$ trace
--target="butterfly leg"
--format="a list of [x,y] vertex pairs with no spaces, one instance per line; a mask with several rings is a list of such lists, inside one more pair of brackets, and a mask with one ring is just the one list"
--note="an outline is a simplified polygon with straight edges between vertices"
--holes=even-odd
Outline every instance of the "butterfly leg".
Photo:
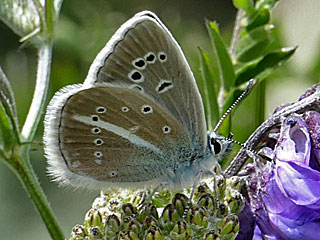
[[[213,177],[214,183],[213,187],[215,202],[216,200],[216,205],[219,209],[220,203],[220,199],[218,191],[217,175],[222,175],[224,178],[223,173],[221,167],[218,163],[213,170],[210,170],[205,172],[206,175],[211,175]],[[215,211],[215,216],[217,213],[217,211]]]
[[195,180],[193,184],[191,193],[189,198],[188,201],[187,205],[184,211],[183,218],[184,219],[185,219],[189,210],[191,206],[192,200],[196,187],[199,185],[203,172],[201,169],[195,178]]

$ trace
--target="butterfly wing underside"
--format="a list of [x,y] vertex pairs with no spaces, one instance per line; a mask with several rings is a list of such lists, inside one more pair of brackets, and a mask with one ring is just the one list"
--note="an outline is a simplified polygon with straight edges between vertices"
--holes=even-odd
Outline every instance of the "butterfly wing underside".
[[[81,90],[67,97],[62,108],[57,112],[60,116],[57,125],[58,137],[58,146],[61,156],[69,171],[73,172],[73,177],[84,178],[88,177],[98,182],[113,182],[125,184],[154,181],[168,174],[168,170],[173,170],[176,166],[175,159],[183,157],[180,153],[190,150],[190,137],[181,124],[164,109],[145,96],[129,89],[113,87],[97,87]],[[51,166],[51,173],[60,172],[54,176],[59,178],[62,171],[54,162]],[[103,101],[100,100],[103,95]]]
[[165,109],[181,123],[188,131],[192,138],[192,143],[197,151],[203,151],[206,146],[206,126],[202,101],[193,75],[181,49],[166,27],[162,23],[153,13],[145,11],[128,20],[116,33],[103,50],[101,51],[92,65],[85,83],[97,85],[109,84],[116,86],[132,89],[148,96]]
[[49,164],[48,170],[55,180],[65,185],[72,185],[78,187],[105,188],[113,185],[127,187],[140,187],[165,181],[166,177],[174,177],[176,169],[189,166],[192,161],[203,154],[206,148],[207,140],[203,105],[194,77],[180,47],[167,29],[153,13],[145,11],[138,14],[121,26],[111,39],[98,55],[91,66],[87,77],[83,85],[75,85],[67,87],[57,93],[49,105],[45,121],[45,133],[44,137],[45,149]]

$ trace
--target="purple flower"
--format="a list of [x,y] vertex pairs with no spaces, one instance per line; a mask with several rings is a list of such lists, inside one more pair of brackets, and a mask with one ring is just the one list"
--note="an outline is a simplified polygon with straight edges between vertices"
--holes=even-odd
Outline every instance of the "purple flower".
[[[236,240],[247,239],[252,239],[256,240],[265,239],[272,239],[307,240],[320,239],[320,130],[320,119],[319,106],[315,106],[315,111],[308,111],[300,115],[294,114],[284,119],[280,129],[276,127],[269,132],[278,139],[270,138],[266,140],[267,146],[262,151],[274,161],[266,164],[262,167],[254,167],[254,171],[248,176],[247,192],[245,193],[247,201],[246,206],[239,216],[240,222],[240,230]],[[314,92],[311,87],[299,100],[303,99]],[[280,110],[287,105],[276,110]]]
[[[320,239],[319,231],[320,229],[320,174],[319,170],[320,134],[320,114],[315,111],[310,111],[302,115],[294,115],[289,117],[283,122],[280,132],[280,136],[273,151],[275,165],[268,165],[255,175],[250,177],[249,183],[250,195],[250,207],[255,216],[256,226],[253,238],[254,240],[263,239],[308,239],[306,240]],[[270,152],[270,148],[266,149]]]

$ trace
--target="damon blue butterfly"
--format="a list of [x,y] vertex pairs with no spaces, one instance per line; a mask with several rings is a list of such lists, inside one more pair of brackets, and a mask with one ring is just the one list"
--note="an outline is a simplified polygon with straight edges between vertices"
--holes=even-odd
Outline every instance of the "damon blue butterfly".
[[207,132],[203,103],[193,75],[180,47],[169,31],[153,12],[144,11],[137,14],[120,27],[95,59],[83,84],[68,86],[57,92],[49,104],[45,120],[45,131],[44,136],[45,152],[49,165],[48,170],[53,179],[64,185],[102,189],[113,187],[138,188],[156,186],[163,182],[171,189],[179,189],[192,185],[198,175],[206,175],[217,163],[217,159],[223,156],[231,146],[231,142],[213,132]]

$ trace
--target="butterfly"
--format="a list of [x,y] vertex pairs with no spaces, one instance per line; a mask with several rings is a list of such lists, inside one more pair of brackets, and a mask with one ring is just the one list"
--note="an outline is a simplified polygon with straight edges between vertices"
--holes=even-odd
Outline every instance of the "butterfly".
[[203,103],[193,74],[179,45],[166,27],[155,14],[149,11],[139,12],[119,28],[95,59],[83,84],[78,84],[65,87],[55,94],[47,109],[45,120],[44,143],[45,156],[48,160],[48,171],[54,180],[64,185],[82,188],[107,189],[113,187],[136,188],[152,187],[164,183],[168,189],[181,189],[192,185],[197,177],[209,175],[212,168],[217,165],[217,160],[226,154],[231,147],[232,143],[214,132],[207,132]]

